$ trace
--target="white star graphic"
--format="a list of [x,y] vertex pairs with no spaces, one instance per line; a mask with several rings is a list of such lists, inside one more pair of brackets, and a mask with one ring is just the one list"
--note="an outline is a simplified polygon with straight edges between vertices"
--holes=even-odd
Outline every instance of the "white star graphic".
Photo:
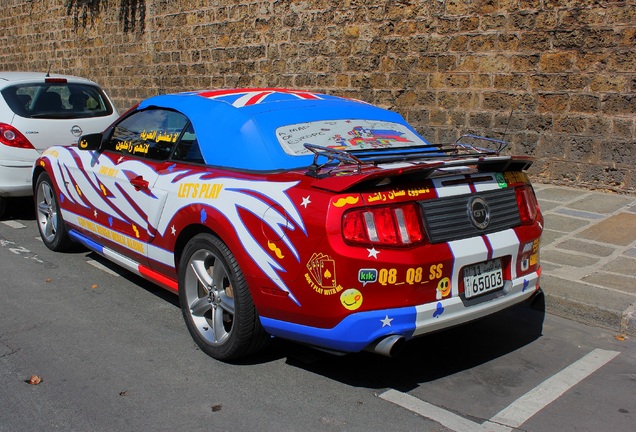
[[176,235],[176,230],[174,225],[172,225],[171,228],[171,233],[172,235]]
[[117,161],[118,165],[123,159],[123,156],[120,156],[120,157]]
[[382,327],[388,326],[391,327],[391,321],[393,321],[393,318],[389,318],[387,314],[384,319],[380,320],[382,323]]
[[97,218],[98,213],[95,209],[94,212],[94,217]]
[[304,207],[304,208],[308,208],[307,207],[311,202],[309,198],[310,198],[309,194],[307,197],[303,197],[302,199],[302,203],[300,205]]
[[373,248],[367,250],[369,253],[368,257],[372,257],[373,256],[376,260],[377,258],[377,256],[380,252],[373,247]]

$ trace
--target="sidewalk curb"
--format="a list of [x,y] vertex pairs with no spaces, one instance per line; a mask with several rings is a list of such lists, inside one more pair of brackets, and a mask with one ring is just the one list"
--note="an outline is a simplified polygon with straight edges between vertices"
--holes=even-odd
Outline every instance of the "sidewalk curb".
[[621,322],[621,332],[634,336],[636,336],[636,303],[630,306],[624,313]]
[[545,298],[545,309],[547,313],[596,327],[604,328],[611,331],[636,337],[636,306],[632,305],[623,312],[614,310],[606,309],[599,306],[586,304],[578,301],[544,292]]

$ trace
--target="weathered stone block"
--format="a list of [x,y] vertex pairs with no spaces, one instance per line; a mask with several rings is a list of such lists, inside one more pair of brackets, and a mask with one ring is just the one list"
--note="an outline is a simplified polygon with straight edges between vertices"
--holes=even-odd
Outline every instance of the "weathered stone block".
[[636,111],[636,95],[630,94],[607,94],[602,101],[602,111],[607,114],[612,115],[633,115]]
[[558,113],[563,112],[568,110],[569,106],[569,101],[570,97],[568,94],[560,93],[547,93],[537,95],[538,111],[541,113]]
[[623,141],[614,139],[610,141],[605,141],[601,143],[601,159],[605,161],[611,160],[618,164],[624,164],[625,166],[633,169],[636,159],[636,141]]
[[573,53],[567,52],[563,52],[561,53],[545,53],[541,55],[541,59],[540,64],[541,70],[545,72],[561,72],[570,71],[574,65],[575,57]]
[[600,101],[600,97],[598,96],[586,94],[573,94],[570,99],[570,111],[574,112],[593,113],[597,113],[601,105]]

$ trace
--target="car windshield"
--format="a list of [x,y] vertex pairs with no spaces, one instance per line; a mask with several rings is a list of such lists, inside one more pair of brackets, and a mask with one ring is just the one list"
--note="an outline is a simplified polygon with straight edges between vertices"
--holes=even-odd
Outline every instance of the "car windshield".
[[101,89],[93,85],[65,82],[63,83],[36,83],[22,84],[8,87],[2,90],[2,95],[10,108],[16,115],[27,118],[64,119],[86,118],[107,116],[113,114],[113,109],[108,100]]
[[276,136],[285,153],[294,156],[304,156],[312,153],[304,145],[311,144],[338,150],[345,150],[349,151],[375,149],[398,148],[428,145],[420,137],[404,125],[398,123],[387,121],[350,119],[324,120],[281,126],[276,129]]

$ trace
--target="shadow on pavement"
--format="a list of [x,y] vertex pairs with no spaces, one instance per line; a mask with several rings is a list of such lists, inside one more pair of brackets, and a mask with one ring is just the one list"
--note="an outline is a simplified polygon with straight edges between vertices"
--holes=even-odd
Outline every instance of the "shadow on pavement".
[[[510,353],[538,339],[542,335],[545,307],[542,292],[528,301],[485,318],[450,329],[427,335],[409,341],[396,357],[391,358],[368,352],[343,355],[335,355],[286,340],[274,338],[264,350],[248,358],[227,362],[238,366],[246,366],[286,359],[287,364],[315,373],[351,386],[377,389],[390,388],[406,392],[426,383],[470,369]],[[143,289],[179,308],[178,296],[112,263],[94,252],[88,252],[87,257],[97,261]]]
[[545,308],[541,293],[532,301],[528,301],[480,320],[411,340],[396,357],[390,358],[367,352],[337,356],[285,341],[276,340],[269,349],[277,351],[286,358],[288,364],[316,373],[351,386],[378,389],[391,388],[404,392],[411,390],[424,383],[429,382],[467,370],[505,355],[531,343],[541,337],[545,315]]
[[35,220],[34,202],[33,197],[21,197],[17,198],[7,198],[7,205],[5,214],[0,219],[1,220],[12,220],[16,219],[25,220]]

